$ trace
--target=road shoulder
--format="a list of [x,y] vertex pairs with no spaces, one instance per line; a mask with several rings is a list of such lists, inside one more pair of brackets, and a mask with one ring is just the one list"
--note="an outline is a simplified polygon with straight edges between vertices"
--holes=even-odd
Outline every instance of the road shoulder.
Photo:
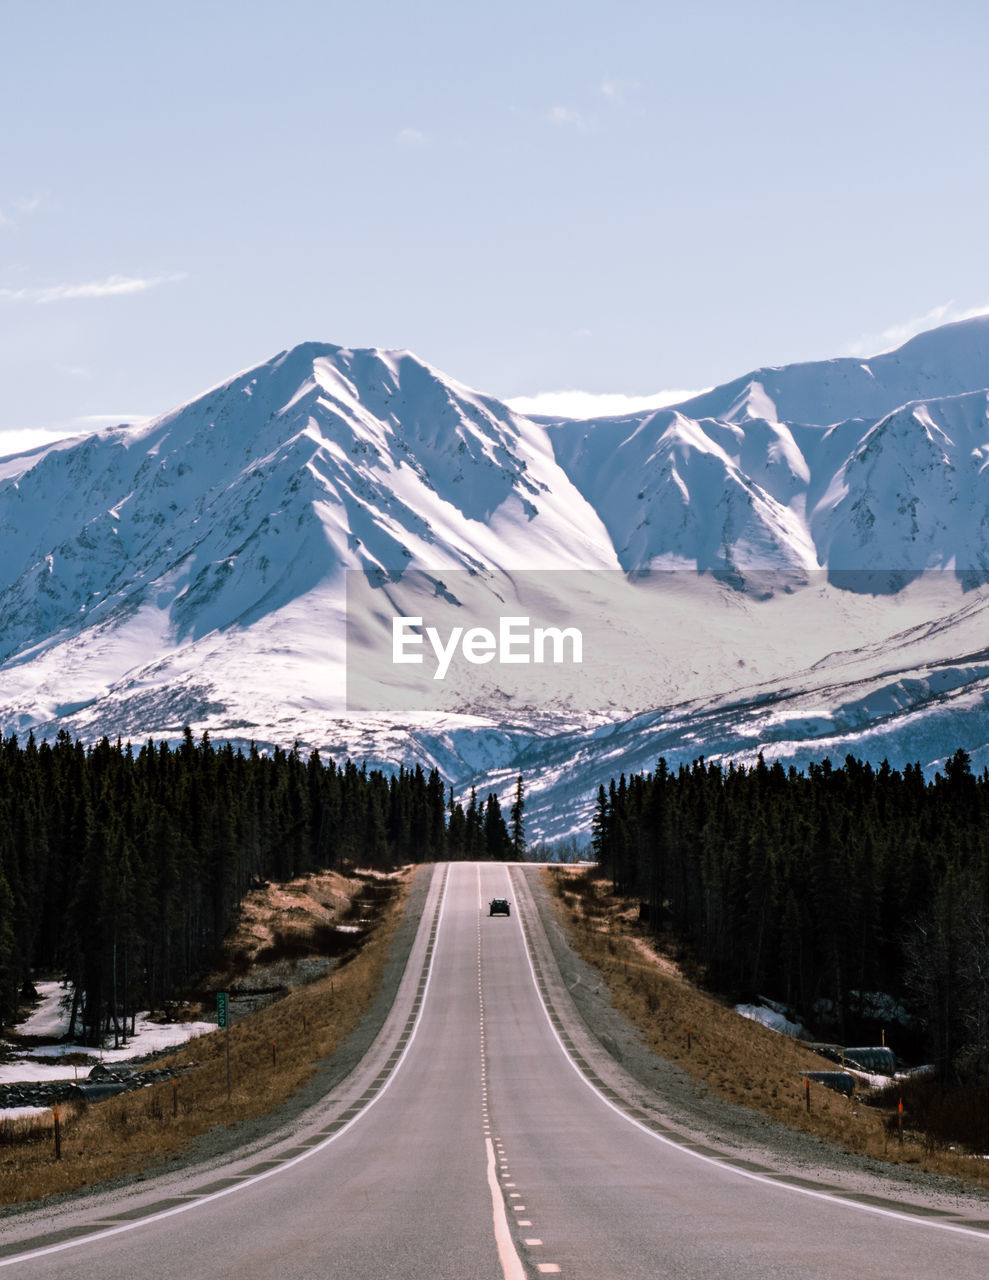
[[545,979],[549,998],[570,1040],[595,1076],[615,1097],[623,1110],[643,1113],[675,1142],[737,1167],[766,1172],[766,1176],[800,1185],[810,1183],[854,1199],[887,1199],[924,1214],[934,1210],[962,1218],[985,1215],[989,1196],[977,1189],[944,1177],[855,1155],[719,1097],[675,1064],[654,1054],[637,1030],[614,1006],[602,977],[574,951],[557,916],[539,867],[519,867],[514,870],[516,894],[525,915],[531,947]]
[[434,864],[423,864],[413,877],[383,970],[381,984],[373,1004],[333,1056],[321,1062],[305,1086],[273,1112],[230,1126],[218,1125],[201,1135],[165,1164],[43,1201],[0,1207],[4,1239],[8,1245],[40,1233],[84,1234],[98,1220],[122,1215],[141,1216],[151,1207],[172,1198],[189,1196],[191,1183],[242,1176],[241,1171],[259,1158],[273,1156],[310,1135],[359,1097],[368,1079],[380,1069],[412,1005],[429,941],[422,923],[434,914],[443,880]]

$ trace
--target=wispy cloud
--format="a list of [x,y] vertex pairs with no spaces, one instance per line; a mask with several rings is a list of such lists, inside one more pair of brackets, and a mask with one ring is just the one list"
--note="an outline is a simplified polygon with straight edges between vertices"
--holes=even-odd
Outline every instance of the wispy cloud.
[[399,131],[396,137],[396,142],[403,147],[414,148],[420,148],[426,145],[427,139],[425,134],[417,128],[407,127]]
[[85,414],[48,427],[0,429],[0,457],[54,445],[64,440],[75,439],[95,433],[106,428],[119,426],[138,427],[149,421],[150,417],[144,414]]
[[43,198],[39,193],[28,197],[20,197],[8,202],[4,207],[0,207],[0,229],[6,227],[11,228],[17,226],[17,217],[25,217],[34,213],[43,205]]
[[40,428],[20,428],[0,430],[0,460],[9,456],[24,453],[36,449],[50,446],[74,434],[78,436],[81,432],[72,433],[68,432],[56,433]]
[[578,419],[586,419],[647,411],[682,402],[700,393],[698,390],[671,389],[644,396],[633,396],[620,393],[593,393],[575,390],[541,392],[535,395],[514,397],[506,401],[510,408],[525,415],[557,416]]
[[966,308],[958,307],[955,300],[934,306],[925,314],[903,322],[896,323],[881,331],[863,335],[847,346],[846,354],[853,356],[866,356],[880,354],[898,347],[917,334],[941,325],[989,314],[989,305]]
[[568,127],[583,129],[587,127],[585,118],[577,109],[563,105],[555,105],[549,112],[547,118],[549,122],[558,127]]
[[626,98],[640,88],[639,82],[632,80],[623,80],[610,77],[605,77],[599,85],[599,92],[605,99],[614,104],[620,104],[625,102]]
[[103,280],[83,282],[76,284],[64,283],[43,287],[13,289],[0,287],[0,300],[41,304],[64,301],[99,299],[128,296],[144,292],[164,284],[175,282],[186,278],[186,273],[177,273],[169,275],[148,277],[113,275]]

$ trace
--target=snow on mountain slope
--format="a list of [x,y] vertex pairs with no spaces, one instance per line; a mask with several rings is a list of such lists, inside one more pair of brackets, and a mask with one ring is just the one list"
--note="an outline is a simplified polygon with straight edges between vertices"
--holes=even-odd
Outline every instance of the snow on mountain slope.
[[603,518],[625,570],[684,568],[712,571],[808,570],[819,567],[816,551],[804,519],[804,490],[811,476],[807,464],[787,426],[756,418],[741,426],[734,423],[692,420],[676,410],[661,410],[641,417],[554,424],[548,427],[560,463]]
[[[978,770],[989,764],[989,582],[967,589],[952,575],[935,572],[913,580],[894,596],[844,592],[819,571],[795,596],[782,591],[761,600],[737,591],[725,595],[723,610],[707,595],[703,613],[717,632],[695,631],[681,648],[682,671],[699,668],[707,678],[689,680],[654,709],[619,721],[546,735],[514,733],[514,753],[506,749],[501,760],[463,760],[464,774],[480,791],[495,787],[507,799],[521,768],[527,780],[527,824],[545,838],[587,837],[598,786],[622,774],[654,770],[660,756],[674,769],[703,756],[711,762],[753,765],[759,755],[801,768],[827,757],[839,765],[849,753],[877,764],[887,758],[895,768],[918,761],[930,777],[963,744]],[[463,751],[470,739],[456,732],[419,734],[418,745],[433,756]],[[816,650],[821,656],[803,668],[796,655]],[[712,662],[718,654],[723,667],[720,680]]]
[[[677,405],[686,416],[737,421],[749,416],[771,417],[783,422],[827,426],[854,418],[880,419],[908,401],[961,394],[989,387],[989,316],[978,316],[919,334],[896,349],[864,360],[848,357],[759,369]],[[754,415],[748,411],[754,396],[757,403]]]
[[71,446],[7,462],[0,493],[0,726],[49,732],[63,723],[79,734],[170,732],[183,722],[279,741],[323,732],[327,717],[344,711],[345,570],[380,571],[386,580],[408,567],[479,572],[507,560],[531,568],[619,568],[604,527],[558,467],[543,431],[498,403],[440,375],[407,353],[360,351],[307,343],[233,379],[141,429],[113,429]]
[[66,450],[48,452],[19,475],[0,483],[0,661],[113,618],[119,623],[146,605],[168,615],[165,630],[177,644],[220,628],[249,625],[346,568],[376,567],[392,572],[407,565],[476,569],[499,564],[507,551],[531,567],[618,567],[602,525],[558,469],[542,432],[500,405],[442,377],[406,353],[350,352],[314,344],[283,354],[146,427],[106,431]]
[[835,567],[863,566],[913,572],[934,568],[985,571],[989,566],[989,397],[984,390],[962,395],[911,402],[884,417],[863,436],[811,512],[811,527],[824,561]]
[[614,418],[546,424],[562,467],[603,518],[624,569],[686,567],[740,577],[767,569],[801,573],[822,567],[844,574],[880,569],[886,577],[870,579],[873,589],[902,585],[903,577],[932,567],[989,570],[989,553],[982,522],[985,499],[981,470],[989,444],[985,389],[989,384],[989,317],[979,317],[918,336],[897,350],[867,361],[839,360],[759,370],[672,408]]
[[[0,460],[0,732],[178,736],[184,724],[239,743],[304,744],[389,765],[414,758],[437,764],[454,784],[487,786],[526,768],[535,810],[531,832],[565,832],[603,776],[700,754],[750,759],[758,749],[795,761],[862,747],[932,764],[960,744],[989,758],[989,669],[982,643],[989,606],[986,461],[989,456],[989,318],[937,329],[871,361],[841,360],[759,370],[670,409],[588,421],[528,420],[407,354],[307,343],[246,371],[160,419]],[[378,710],[357,715],[345,708],[346,659],[370,644],[371,625],[433,606],[449,626],[530,610],[533,594],[551,617],[584,627],[585,660],[565,688],[545,669],[517,688],[493,665],[472,682],[453,680],[435,705],[405,703],[401,675],[388,674]],[[346,630],[348,569],[368,586],[367,627]]]

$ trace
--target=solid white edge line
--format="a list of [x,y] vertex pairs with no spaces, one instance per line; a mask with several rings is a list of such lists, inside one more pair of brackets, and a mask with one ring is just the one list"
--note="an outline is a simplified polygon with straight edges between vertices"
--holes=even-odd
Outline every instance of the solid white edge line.
[[[684,1154],[731,1174],[775,1189],[825,1201],[831,1204],[904,1222],[917,1227],[938,1229],[970,1237],[985,1242],[989,1241],[989,1233],[960,1225],[867,1204],[823,1191],[817,1191],[736,1167],[721,1160],[696,1151],[648,1128],[602,1094],[571,1057],[555,1028],[539,987],[529,945],[519,916],[517,923],[536,993],[551,1032],[565,1059],[580,1079],[604,1105],[649,1137]],[[510,873],[506,865],[506,874],[513,889]]]
[[487,1179],[492,1199],[494,1231],[499,1259],[505,1280],[525,1280],[526,1274],[512,1239],[503,1198],[497,1181],[494,1148],[490,1138],[485,1138],[485,1145],[487,1153]]
[[242,1181],[231,1187],[200,1197],[185,1204],[123,1224],[79,1237],[73,1240],[0,1259],[0,1268],[47,1256],[73,1248],[103,1240],[184,1213],[252,1186],[289,1169],[323,1151],[360,1121],[385,1093],[401,1069],[415,1039],[426,1003],[445,908],[447,882],[451,863],[437,864],[437,868],[443,867],[439,901],[434,911],[436,933],[418,1013],[411,1033],[403,1051],[385,1082],[371,1100],[340,1129],[313,1148],[281,1164],[277,1167]]

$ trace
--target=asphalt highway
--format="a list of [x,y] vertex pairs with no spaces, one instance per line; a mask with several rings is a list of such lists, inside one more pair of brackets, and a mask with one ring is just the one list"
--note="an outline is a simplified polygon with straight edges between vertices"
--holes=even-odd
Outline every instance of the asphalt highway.
[[[393,1012],[367,1062],[305,1127],[269,1151],[203,1176],[194,1171],[147,1189],[144,1200],[97,1201],[72,1214],[53,1217],[0,1250],[0,1271],[30,1280],[127,1280],[162,1277],[311,1280],[399,1277],[405,1280],[510,1280],[553,1273],[578,1280],[711,1280],[780,1277],[985,1277],[989,1272],[989,1224],[940,1213],[907,1213],[867,1196],[850,1199],[794,1178],[783,1182],[676,1141],[623,1109],[620,1099],[588,1081],[569,1056],[565,1029],[546,1008],[536,977],[554,989],[545,954],[534,962],[520,923],[538,928],[522,872],[491,864],[457,864],[436,869],[415,948]],[[512,900],[512,916],[488,918],[486,901],[496,896]]]

